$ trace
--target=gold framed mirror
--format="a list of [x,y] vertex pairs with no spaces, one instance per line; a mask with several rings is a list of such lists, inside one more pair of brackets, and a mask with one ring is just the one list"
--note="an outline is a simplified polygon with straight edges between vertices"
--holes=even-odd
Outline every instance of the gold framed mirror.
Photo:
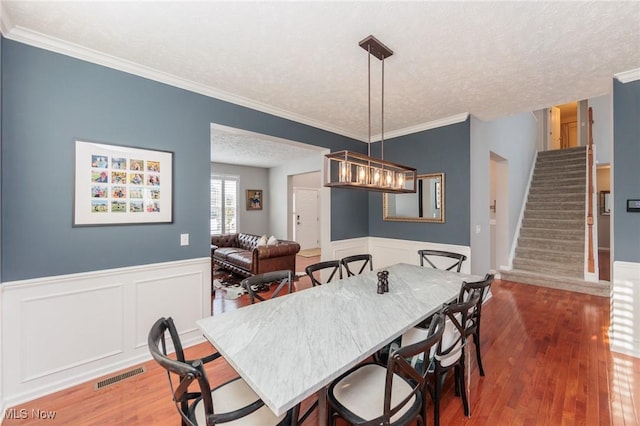
[[445,184],[444,173],[435,173],[418,175],[417,180],[416,193],[404,194],[397,194],[383,193],[383,220],[388,221],[426,222],[445,223]]

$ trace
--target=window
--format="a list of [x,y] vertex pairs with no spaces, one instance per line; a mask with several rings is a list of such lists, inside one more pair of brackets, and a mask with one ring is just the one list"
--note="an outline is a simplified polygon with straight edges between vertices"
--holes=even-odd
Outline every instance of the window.
[[226,176],[211,176],[211,210],[210,225],[212,234],[231,233],[237,232],[238,199],[238,178]]

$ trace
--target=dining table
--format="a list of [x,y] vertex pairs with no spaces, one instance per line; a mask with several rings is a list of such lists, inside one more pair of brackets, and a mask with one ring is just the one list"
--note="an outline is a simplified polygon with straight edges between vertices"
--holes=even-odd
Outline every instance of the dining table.
[[[458,296],[462,282],[479,281],[483,277],[400,263],[286,295],[198,320],[197,324],[206,338],[276,415],[283,414],[307,398],[317,393],[320,401],[319,424],[326,424],[326,402],[325,387],[349,369],[366,360],[376,352],[413,327],[437,312],[443,304],[453,300]],[[387,271],[388,292],[378,293],[378,273],[381,269]]]

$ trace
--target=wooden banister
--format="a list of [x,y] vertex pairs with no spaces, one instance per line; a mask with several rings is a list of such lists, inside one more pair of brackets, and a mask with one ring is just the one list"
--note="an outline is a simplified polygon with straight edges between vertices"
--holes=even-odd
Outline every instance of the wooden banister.
[[588,114],[589,121],[588,130],[588,151],[587,149],[588,157],[588,200],[587,204],[588,208],[587,216],[588,238],[588,255],[587,264],[589,273],[595,273],[594,260],[593,235],[593,197],[594,193],[593,176],[593,136],[592,132],[593,116],[592,108],[588,107]]

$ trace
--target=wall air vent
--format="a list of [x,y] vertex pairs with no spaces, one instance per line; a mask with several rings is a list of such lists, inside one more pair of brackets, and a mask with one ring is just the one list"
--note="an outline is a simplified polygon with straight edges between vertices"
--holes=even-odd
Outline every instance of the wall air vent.
[[123,373],[117,375],[97,382],[94,386],[94,390],[99,390],[106,387],[119,382],[126,379],[139,375],[146,372],[146,368],[144,367],[139,367]]

